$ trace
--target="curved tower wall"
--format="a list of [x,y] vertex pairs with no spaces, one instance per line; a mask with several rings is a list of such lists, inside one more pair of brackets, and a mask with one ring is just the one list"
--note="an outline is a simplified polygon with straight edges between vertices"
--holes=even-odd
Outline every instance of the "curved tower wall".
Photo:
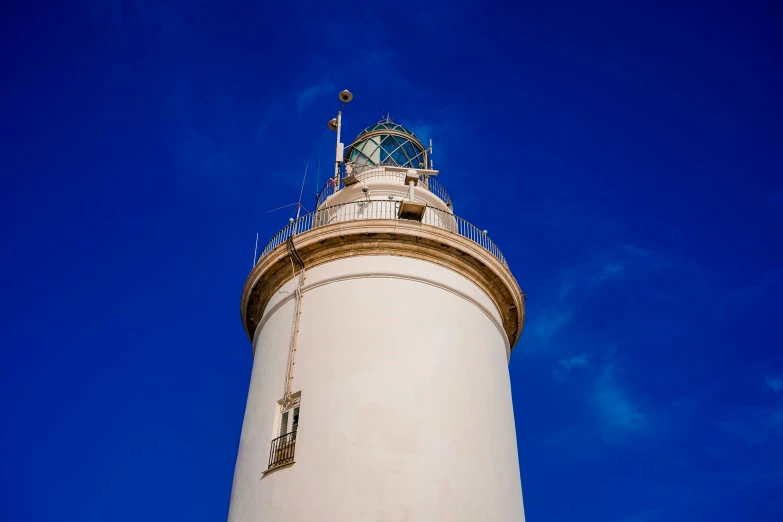
[[467,521],[524,521],[507,361],[509,347],[500,313],[487,293],[458,271],[417,259],[380,255],[339,259],[308,269],[303,295],[292,392],[301,392],[298,434],[293,465],[267,472],[271,440],[277,436],[294,312],[294,280],[289,280],[268,301],[253,341],[255,357],[228,518],[232,521]]
[[525,521],[507,362],[524,326],[524,297],[500,250],[483,231],[454,214],[450,196],[436,178],[428,152],[411,131],[387,119],[363,131],[344,156],[353,162],[335,173],[318,195],[316,209],[288,225],[269,241],[244,285],[241,303],[242,320],[253,347],[254,362],[229,508],[229,521],[302,522]]

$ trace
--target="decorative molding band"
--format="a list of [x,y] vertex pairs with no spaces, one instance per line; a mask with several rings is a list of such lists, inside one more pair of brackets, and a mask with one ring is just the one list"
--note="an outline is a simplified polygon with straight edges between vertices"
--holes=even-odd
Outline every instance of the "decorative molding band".
[[[312,229],[297,235],[294,239],[298,251],[307,268],[344,258],[377,255],[410,257],[434,263],[457,272],[481,288],[493,302],[503,320],[503,328],[512,351],[520,336],[524,325],[525,309],[522,293],[510,270],[484,248],[470,240],[447,230],[413,221],[380,219],[376,220],[355,220],[340,222]],[[263,315],[264,310],[271,298],[292,276],[291,265],[285,244],[281,244],[266,255],[257,263],[247,278],[241,298],[240,311],[247,335],[252,340]]]
[[[309,285],[302,286],[301,292],[304,293],[337,282],[360,279],[393,279],[404,280],[426,284],[436,287],[462,298],[475,306],[484,313],[487,317],[497,328],[504,342],[508,361],[511,349],[509,340],[503,326],[484,305],[461,291],[428,278],[380,272],[370,272],[350,275],[344,275],[321,280]],[[293,298],[294,294],[290,293],[266,312],[257,325],[253,340],[253,351],[255,355],[255,348],[256,336],[273,314]]]

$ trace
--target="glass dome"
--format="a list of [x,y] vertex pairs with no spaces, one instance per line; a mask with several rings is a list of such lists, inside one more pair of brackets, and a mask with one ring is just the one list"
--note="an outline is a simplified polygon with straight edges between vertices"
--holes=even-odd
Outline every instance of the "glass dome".
[[395,130],[407,134],[416,138],[416,136],[413,132],[399,124],[389,121],[382,121],[374,125],[369,127],[362,131],[359,135],[359,137],[370,132],[377,130],[382,130],[386,129],[391,130]]
[[356,139],[347,149],[345,155],[345,160],[357,167],[372,165],[388,165],[409,168],[427,168],[427,155],[424,147],[414,133],[408,129],[387,118],[363,130]]

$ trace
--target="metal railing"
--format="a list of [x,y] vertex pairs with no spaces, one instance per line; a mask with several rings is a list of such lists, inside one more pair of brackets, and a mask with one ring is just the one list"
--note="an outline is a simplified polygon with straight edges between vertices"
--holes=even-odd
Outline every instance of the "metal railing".
[[477,227],[466,220],[460,217],[445,212],[439,209],[428,207],[427,211],[433,211],[442,214],[448,214],[455,222],[456,227],[449,230],[476,243],[481,246],[502,262],[504,266],[508,267],[508,264],[503,254],[494,242],[489,238],[486,230],[482,230]]
[[276,438],[272,440],[270,450],[268,469],[286,464],[286,463],[293,462],[296,439],[296,431],[291,432]]
[[343,179],[347,174],[344,172],[340,172],[338,181],[335,183],[334,177],[330,177],[325,184],[317,196],[315,208],[317,208],[325,202],[327,198],[335,193],[340,189],[344,188]]
[[[325,207],[305,215],[292,222],[276,234],[267,244],[261,252],[259,260],[291,237],[321,226],[339,222],[372,219],[398,219],[398,207],[400,202],[396,200],[366,200],[346,203]],[[506,266],[508,265],[501,251],[487,235],[486,231],[481,230],[467,221],[449,212],[427,206],[421,223],[444,229],[466,238],[478,244],[495,256]]]
[[449,207],[453,208],[453,204],[449,194],[443,186],[438,180],[433,177],[429,177],[424,180],[424,186],[434,195],[439,198],[446,203]]
[[[355,167],[352,173],[360,181],[365,181],[371,179],[380,179],[394,181],[398,180],[405,184],[405,173],[397,171],[386,171],[383,165],[378,166],[374,165],[370,166],[363,166]],[[348,174],[342,171],[339,175],[339,179],[336,184],[333,177],[329,178],[326,183],[317,196],[315,208],[320,207],[326,200],[329,197],[345,187],[343,180]],[[422,186],[446,203],[450,207],[454,206],[450,196],[441,183],[432,176],[429,176],[421,180],[420,186]]]

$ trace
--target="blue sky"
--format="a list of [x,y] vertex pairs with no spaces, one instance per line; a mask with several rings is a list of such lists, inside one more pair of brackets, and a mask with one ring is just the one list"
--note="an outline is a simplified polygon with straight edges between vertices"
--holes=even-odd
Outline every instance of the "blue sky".
[[783,335],[779,326],[783,285],[783,84],[781,10],[775,3],[691,5],[629,2],[584,6],[582,2],[550,2],[545,5],[439,4],[332,6],[291,2],[93,2],[3,4],[0,56],[0,127],[3,158],[0,216],[3,273],[0,384],[0,520],[220,520],[226,515],[252,359],[237,311],[241,287],[251,266],[255,235],[267,240],[288,221],[288,211],[266,212],[296,200],[307,162],[306,205],[315,198],[317,163],[326,171],[334,137],[325,124],[337,111],[336,92],[349,87],[356,96],[344,113],[346,142],[386,112],[435,144],[434,160],[459,215],[490,231],[529,297],[526,329],[509,365],[527,518],[534,522],[763,521],[783,519]]

